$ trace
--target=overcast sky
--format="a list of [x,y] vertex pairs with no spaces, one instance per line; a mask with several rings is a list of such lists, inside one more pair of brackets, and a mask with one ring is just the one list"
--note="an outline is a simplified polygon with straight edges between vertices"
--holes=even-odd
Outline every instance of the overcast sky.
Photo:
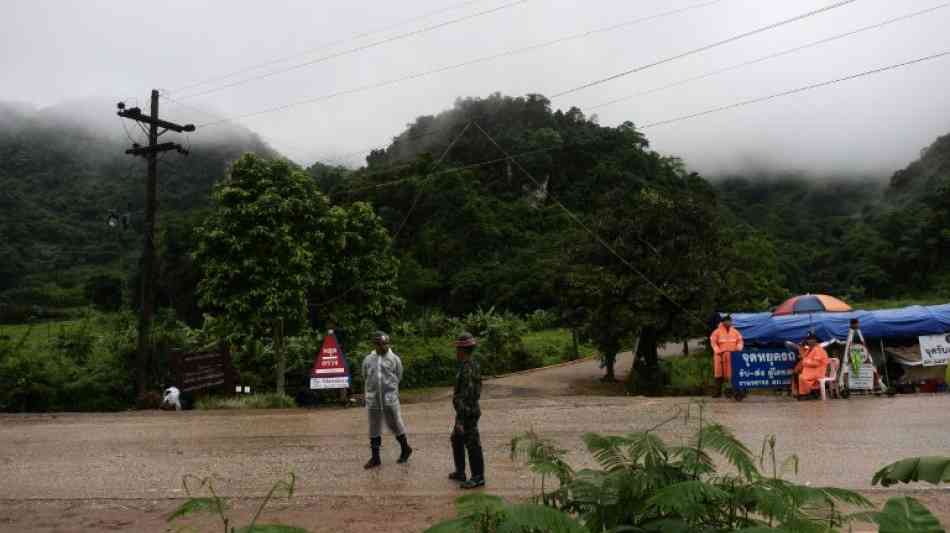
[[[200,123],[212,120],[198,110],[233,116],[373,84],[697,4],[710,0],[530,0],[480,16],[353,53],[346,50],[506,5],[513,0],[404,0],[400,1],[260,0],[1,0],[0,5],[0,100],[28,102],[41,107],[76,98],[137,98],[144,105],[153,86],[179,96],[335,54],[342,55],[264,79],[184,100],[192,109],[163,104],[170,120]],[[386,142],[417,116],[449,108],[456,97],[537,93],[549,95],[693,49],[830,4],[835,0],[722,0],[698,8],[566,42],[386,86],[240,120],[276,148],[302,164],[320,160],[358,165],[362,155],[343,156]],[[903,167],[938,136],[950,132],[950,56],[917,65],[771,101],[645,130],[655,150],[682,157],[690,168],[709,174],[755,166],[823,172],[873,172],[885,175]],[[554,108],[579,107],[611,127],[625,120],[646,124],[949,50],[950,8],[684,85],[591,110],[595,105],[944,3],[940,0],[859,0],[842,7],[760,34],[552,100]],[[291,59],[188,90],[183,87],[283,57]],[[196,135],[211,135],[215,126],[207,126]],[[414,16],[443,11],[408,23]]]

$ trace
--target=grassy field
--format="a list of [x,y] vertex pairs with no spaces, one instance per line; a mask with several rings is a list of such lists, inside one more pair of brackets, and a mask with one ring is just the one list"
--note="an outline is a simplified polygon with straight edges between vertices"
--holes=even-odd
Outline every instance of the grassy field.
[[0,337],[5,336],[10,338],[13,342],[18,343],[22,340],[24,349],[41,349],[48,345],[48,340],[52,337],[60,332],[65,328],[73,328],[82,327],[84,321],[81,319],[69,319],[58,321],[49,321],[31,324],[0,325]]
[[[573,348],[571,333],[569,329],[552,329],[535,332],[530,332],[523,337],[524,345],[529,351],[543,353],[543,366],[557,364],[569,360],[569,355]],[[591,346],[582,343],[578,345],[579,357],[585,357],[593,354],[595,349]]]

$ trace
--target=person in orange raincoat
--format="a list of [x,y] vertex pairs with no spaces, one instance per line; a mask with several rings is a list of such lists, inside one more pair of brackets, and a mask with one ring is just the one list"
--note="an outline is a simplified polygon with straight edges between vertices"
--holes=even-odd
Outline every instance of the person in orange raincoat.
[[739,330],[733,327],[731,315],[725,315],[722,321],[710,337],[710,343],[713,353],[714,376],[716,380],[716,387],[712,397],[721,397],[723,384],[726,379],[731,379],[731,353],[743,350],[743,338]]
[[793,372],[792,379],[792,394],[801,401],[818,388],[818,383],[820,378],[826,377],[829,357],[823,346],[819,344],[818,339],[814,332],[810,332],[802,346],[792,343],[786,343],[791,347],[799,349],[799,360]]

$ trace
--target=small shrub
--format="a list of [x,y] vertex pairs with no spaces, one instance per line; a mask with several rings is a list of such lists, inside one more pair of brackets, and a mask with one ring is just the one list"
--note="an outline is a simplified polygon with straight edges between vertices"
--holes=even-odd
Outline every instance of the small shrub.
[[527,332],[527,327],[524,321],[512,314],[497,314],[493,308],[486,311],[480,309],[464,317],[462,321],[463,327],[479,338],[480,344],[479,354],[482,364],[482,371],[484,375],[496,375],[511,370],[515,351],[523,348],[522,339]]
[[[234,533],[308,533],[306,529],[278,524],[258,524],[258,519],[270,500],[280,494],[284,494],[288,499],[292,497],[295,489],[296,476],[291,472],[287,481],[281,480],[274,484],[259,506],[249,525],[242,527],[235,527],[226,512],[230,507],[226,499],[219,496],[215,489],[211,478],[200,478],[187,474],[182,481],[183,487],[188,499],[168,516],[167,521],[172,522],[183,517],[202,512],[216,514],[221,521],[223,531]],[[192,490],[192,484],[197,484],[196,490],[205,489],[207,496],[196,496]],[[178,531],[185,530],[192,528],[183,528]]]
[[449,317],[439,310],[427,310],[421,316],[416,319],[414,324],[416,332],[423,337],[441,337],[450,335],[460,329],[462,329],[458,320]]
[[89,319],[81,321],[78,325],[71,326],[67,325],[61,325],[58,331],[49,340],[50,348],[54,351],[78,363],[82,363],[86,361],[92,352],[95,343],[97,339],[90,329]]
[[526,317],[527,324],[531,331],[540,331],[557,327],[558,317],[554,312],[541,309],[537,309]]
[[545,361],[541,352],[531,351],[522,346],[514,349],[511,353],[511,360],[510,369],[513,371],[521,371],[540,367],[544,365]]
[[237,409],[283,409],[297,407],[294,399],[289,396],[275,393],[267,393],[235,397],[213,396],[208,396],[198,399],[195,406],[198,410]]
[[712,371],[710,358],[701,352],[682,357],[675,357],[660,361],[661,369],[665,377],[664,381],[668,384],[673,393],[694,394],[704,389],[709,383]]

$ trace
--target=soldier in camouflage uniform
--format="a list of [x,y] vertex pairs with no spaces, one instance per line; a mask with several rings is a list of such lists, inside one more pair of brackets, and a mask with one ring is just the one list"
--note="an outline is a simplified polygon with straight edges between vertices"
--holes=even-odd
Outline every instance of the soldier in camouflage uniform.
[[[451,439],[455,469],[448,478],[461,482],[461,488],[469,489],[485,486],[484,469],[484,460],[478,428],[480,413],[479,401],[481,390],[481,377],[479,364],[474,358],[474,351],[477,341],[470,333],[464,332],[458,338],[455,343],[459,365],[453,397],[453,403],[456,414],[455,424]],[[466,448],[467,449],[471,472],[471,478],[466,480],[465,461]]]
[[390,348],[390,338],[386,333],[378,331],[372,336],[376,348],[364,360],[362,367],[362,374],[364,381],[364,396],[368,413],[369,429],[372,457],[363,467],[367,469],[378,467],[381,463],[380,454],[382,425],[384,421],[395,436],[402,449],[397,463],[406,463],[413,451],[408,443],[405,426],[402,420],[399,401],[399,386],[403,373],[403,366],[400,358]]

